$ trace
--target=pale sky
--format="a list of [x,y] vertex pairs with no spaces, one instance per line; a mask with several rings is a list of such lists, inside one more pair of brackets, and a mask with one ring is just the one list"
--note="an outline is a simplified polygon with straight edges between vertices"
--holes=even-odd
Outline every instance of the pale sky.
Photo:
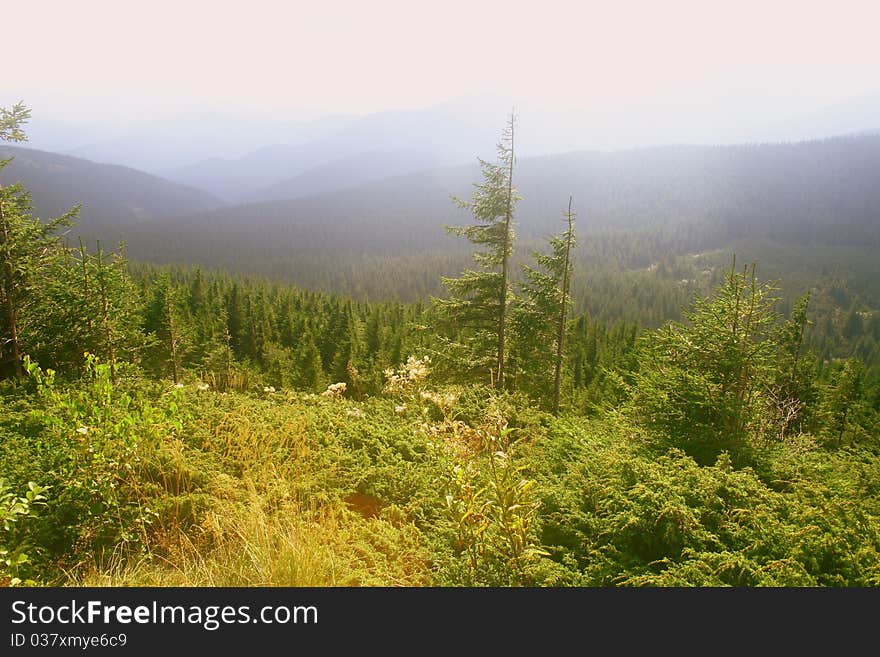
[[775,0],[596,2],[446,0],[433,2],[387,0],[278,2],[72,0],[3,0],[3,70],[0,79],[0,104],[22,99],[39,113],[73,120],[110,118],[147,119],[198,109],[277,113],[357,113],[423,107],[464,95],[499,94],[552,110],[587,107],[605,109],[660,102],[724,105],[736,110],[782,115],[880,91],[880,2],[839,0],[826,2]]

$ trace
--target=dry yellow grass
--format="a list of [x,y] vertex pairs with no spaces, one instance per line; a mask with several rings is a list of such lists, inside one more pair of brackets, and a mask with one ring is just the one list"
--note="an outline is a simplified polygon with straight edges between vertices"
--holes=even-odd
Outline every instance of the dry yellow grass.
[[254,497],[243,509],[209,513],[202,524],[199,546],[183,531],[171,542],[166,536],[166,556],[112,561],[106,568],[85,573],[75,578],[75,584],[82,586],[385,586],[419,586],[431,583],[426,551],[420,543],[420,535],[413,526],[395,521],[393,511],[374,518],[366,518],[342,508],[327,507],[317,510],[306,510],[290,505],[268,512],[262,498]]

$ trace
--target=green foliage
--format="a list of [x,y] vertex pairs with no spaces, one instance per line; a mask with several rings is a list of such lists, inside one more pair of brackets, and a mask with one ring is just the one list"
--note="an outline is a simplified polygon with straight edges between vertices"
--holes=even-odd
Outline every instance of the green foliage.
[[816,400],[815,382],[817,375],[817,364],[815,355],[805,350],[805,333],[808,322],[807,313],[811,293],[806,293],[795,301],[790,318],[781,325],[775,339],[778,346],[775,380],[768,390],[780,415],[780,434],[805,431],[810,425],[810,415]]
[[47,488],[38,485],[32,481],[27,482],[27,490],[24,496],[19,496],[10,490],[6,481],[0,477],[0,546],[0,581],[3,585],[14,586],[22,584],[34,584],[34,580],[23,580],[21,576],[30,559],[27,553],[27,544],[20,539],[16,540],[16,531],[17,523],[33,515],[35,508],[45,504]]
[[772,286],[757,283],[753,267],[738,274],[733,267],[712,298],[698,298],[685,314],[688,324],[670,323],[644,339],[633,407],[640,420],[675,444],[704,460],[713,458],[724,448],[738,454],[747,448],[751,438],[778,437],[781,432],[781,420],[768,389],[778,376],[777,354],[781,350],[774,336],[778,320]]
[[[134,327],[135,298],[124,259],[117,255],[106,260],[99,244],[96,256],[90,256],[82,246],[76,251],[63,244],[59,230],[72,224],[79,211],[78,206],[52,220],[44,221],[32,214],[30,193],[17,184],[0,187],[0,295],[4,309],[0,316],[0,374],[5,370],[18,376],[22,375],[22,358],[26,354],[58,369],[82,367],[82,352],[91,351],[109,359],[114,370],[117,358],[133,359],[141,337]],[[30,115],[20,104],[9,110],[3,110],[0,138],[26,139],[19,125]],[[10,161],[5,160],[0,163],[0,172]]]
[[513,348],[517,387],[546,402],[558,413],[561,378],[561,369],[565,358],[564,343],[566,332],[566,319],[571,305],[570,286],[572,272],[571,253],[576,244],[573,226],[574,214],[570,210],[565,214],[568,224],[563,233],[549,238],[550,254],[532,253],[539,270],[523,264],[524,281],[521,285],[521,293],[512,310],[511,317],[513,328]]
[[326,378],[322,364],[320,353],[310,333],[307,333],[301,340],[299,349],[296,355],[296,373],[295,384],[298,388],[311,391],[316,391],[324,387]]
[[191,343],[191,330],[185,321],[185,302],[180,290],[172,286],[170,277],[167,273],[159,277],[154,286],[152,298],[147,301],[143,310],[143,330],[146,336],[145,342],[150,353],[145,354],[145,362],[156,369],[151,373],[155,376],[171,376],[175,383],[179,382],[181,367]]
[[[136,378],[123,388],[113,383],[110,365],[87,353],[83,384],[69,390],[59,389],[52,369],[43,370],[26,358],[27,371],[37,391],[26,417],[28,432],[6,446],[4,471],[20,479],[40,475],[54,491],[52,507],[34,525],[32,532],[44,549],[60,554],[82,550],[100,561],[103,553],[139,551],[145,547],[148,529],[157,514],[148,501],[149,482],[144,477],[148,462],[180,422],[173,417],[179,409],[173,393],[165,394],[155,402],[147,402]],[[120,378],[129,379],[129,374],[120,371]],[[31,454],[28,462],[18,461],[27,455]]]
[[480,160],[483,182],[476,184],[471,201],[455,200],[458,205],[471,211],[475,225],[445,228],[449,233],[465,238],[479,249],[472,254],[478,269],[466,269],[459,278],[441,278],[450,295],[445,299],[433,299],[440,321],[455,334],[454,345],[458,367],[476,372],[489,372],[491,380],[503,389],[506,358],[505,333],[508,321],[508,306],[511,300],[509,281],[509,263],[514,244],[513,216],[515,205],[521,199],[512,185],[514,158],[514,119],[512,115],[497,146],[499,164]]
[[[36,328],[42,341],[27,352],[33,359],[62,371],[81,370],[87,366],[82,355],[86,352],[92,353],[109,362],[115,375],[119,362],[138,363],[145,347],[149,342],[142,333],[139,320],[138,296],[127,270],[128,265],[121,245],[118,253],[106,253],[98,241],[95,253],[89,253],[81,242],[78,249],[63,247],[52,268],[44,274],[45,291],[41,291],[41,320]],[[70,327],[63,330],[59,326]]]
[[24,106],[21,101],[9,109],[5,108],[0,108],[0,141],[20,142],[26,141],[27,137],[23,130],[21,129],[21,125],[25,123],[30,119],[31,113],[30,109]]
[[535,531],[540,503],[535,494],[535,482],[524,476],[525,467],[515,463],[507,443],[512,429],[506,428],[496,431],[478,432],[484,457],[457,462],[451,459],[443,479],[447,516],[453,528],[455,538],[454,547],[464,565],[464,585],[506,585],[531,583],[530,570],[534,563],[547,553],[540,548]]
[[206,584],[384,584],[405,582],[450,585],[877,585],[880,581],[880,448],[828,452],[807,438],[777,442],[758,454],[756,469],[736,469],[725,454],[704,467],[676,449],[658,456],[638,426],[613,413],[589,421],[567,412],[557,419],[535,410],[527,398],[469,386],[437,388],[420,382],[417,392],[353,400],[289,392],[220,393],[189,384],[179,388],[146,384],[123,371],[114,385],[107,364],[88,358],[88,377],[71,384],[58,384],[52,372],[29,366],[35,394],[16,407],[5,400],[0,472],[17,490],[39,475],[53,493],[50,507],[22,524],[13,546],[27,546],[29,574],[44,581],[64,581],[58,566],[87,582]]
[[[0,186],[0,297],[3,307],[0,318],[0,374],[11,373],[20,376],[22,372],[22,354],[38,351],[61,351],[62,336],[67,327],[63,314],[67,307],[57,308],[51,301],[53,294],[58,288],[57,275],[64,254],[57,231],[62,227],[67,226],[78,211],[77,207],[55,219],[43,221],[32,215],[30,194],[19,185]],[[2,160],[0,164],[0,172],[8,164],[9,160]],[[17,134],[15,127],[11,134]]]
[[860,362],[849,358],[838,367],[825,389],[819,410],[824,426],[824,434],[829,442],[839,447],[843,440],[845,433],[849,432],[852,437],[864,432],[863,424],[865,420],[866,409],[864,405],[863,394],[864,369]]
[[[735,469],[728,455],[722,453],[713,465],[701,466],[677,449],[660,456],[642,450],[640,436],[627,424],[604,421],[587,424],[561,418],[529,458],[541,470],[537,481],[542,493],[542,542],[561,566],[564,582],[583,585],[761,586],[877,585],[880,572],[880,517],[876,500],[865,497],[876,483],[877,455],[862,454],[873,473],[842,485],[840,470],[818,466],[827,462],[827,455],[814,450],[800,451],[790,446],[780,447],[771,462],[785,465],[785,491],[778,480],[766,482],[749,468]],[[836,462],[838,467],[853,460],[851,455]]]

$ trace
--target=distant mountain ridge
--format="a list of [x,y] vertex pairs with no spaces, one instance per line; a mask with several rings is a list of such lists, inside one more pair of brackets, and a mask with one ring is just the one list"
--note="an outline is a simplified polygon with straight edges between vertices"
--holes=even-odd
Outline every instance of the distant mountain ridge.
[[[601,106],[551,110],[506,97],[484,95],[458,98],[427,107],[379,111],[363,115],[309,115],[295,112],[265,113],[224,108],[202,109],[145,122],[74,125],[46,119],[37,107],[30,131],[34,147],[102,162],[130,166],[187,186],[202,189],[227,202],[239,203],[300,197],[316,192],[339,190],[392,175],[411,173],[434,167],[462,165],[473,162],[476,154],[492,158],[499,130],[512,108],[518,114],[517,153],[522,158],[579,150],[615,150],[671,144],[732,144],[813,140],[833,135],[869,133],[879,128],[880,94],[847,99],[829,106],[785,114],[768,110],[744,116],[721,105],[692,112],[673,99],[611,108]],[[403,152],[422,155],[400,157]]]
[[[718,247],[739,239],[758,239],[792,244],[880,247],[880,135],[783,144],[728,146],[667,146],[614,152],[582,151],[517,160],[514,183],[524,198],[515,215],[517,233],[524,242],[560,231],[562,210],[572,194],[584,250],[592,248],[594,236],[622,234],[620,259],[627,263],[626,235],[643,234],[642,250],[658,252],[668,248]],[[130,249],[139,257],[170,262],[197,262],[285,277],[286,273],[306,266],[331,269],[346,258],[386,258],[463,248],[462,241],[446,236],[442,225],[469,223],[470,215],[450,202],[451,194],[467,199],[480,174],[477,164],[414,173],[296,199],[228,206],[131,228]]]
[[114,240],[124,236],[129,227],[159,219],[191,214],[216,208],[222,203],[216,197],[204,191],[188,187],[124,166],[100,164],[79,158],[38,150],[0,144],[0,158],[14,158],[0,175],[0,183],[7,185],[20,181],[32,194],[36,214],[44,218],[58,216],[75,204],[83,203],[77,230],[88,236]]
[[252,201],[279,200],[298,198],[359,186],[363,184],[434,168],[437,164],[436,157],[429,152],[400,149],[389,151],[370,151],[332,161],[255,191],[248,195]]
[[[81,129],[67,128],[69,134],[65,136],[63,126],[35,117],[28,133],[35,148],[61,153],[103,163],[128,166],[167,178],[169,172],[186,165],[211,159],[236,158],[278,141],[290,144],[303,143],[342,129],[353,117],[331,115],[308,121],[275,117],[244,116],[210,112],[197,112],[126,126],[106,126],[104,130],[89,125]],[[73,141],[72,136],[81,134],[78,142]]]
[[[496,101],[462,108],[456,103],[421,110],[387,111],[368,115],[349,122],[338,130],[301,143],[268,145],[237,158],[218,158],[168,171],[166,175],[176,181],[207,190],[226,200],[237,202],[277,198],[285,183],[303,175],[315,181],[322,170],[329,171],[340,163],[371,159],[370,166],[359,170],[350,166],[344,175],[320,182],[320,187],[341,189],[364,181],[364,173],[369,169],[403,173],[421,170],[426,164],[439,166],[462,164],[472,159],[475,152],[492,152],[496,136],[493,125],[502,123],[509,108]],[[408,153],[408,167],[402,168],[398,155]]]
[[[125,238],[130,256],[148,261],[215,266],[285,279],[310,287],[344,291],[351,282],[366,283],[365,267],[388,272],[370,294],[394,289],[391,279],[416,275],[424,280],[409,288],[435,292],[439,273],[458,271],[467,261],[467,244],[446,234],[443,225],[470,223],[471,215],[451,202],[450,195],[468,199],[481,174],[474,154],[469,165],[424,168],[419,172],[396,175],[386,164],[398,160],[403,171],[429,158],[419,151],[378,151],[331,161],[259,193],[297,198],[227,205],[209,194],[138,171],[30,149],[3,146],[0,157],[16,156],[0,180],[4,185],[19,180],[32,192],[39,216],[55,216],[80,201],[85,205],[75,231],[110,242]],[[541,237],[560,231],[562,212],[570,194],[574,197],[582,262],[601,258],[622,267],[642,268],[664,255],[721,248],[742,240],[791,245],[880,249],[880,135],[867,134],[804,142],[726,146],[666,146],[616,151],[579,151],[518,159],[513,179],[523,198],[514,216],[521,254],[541,245]]]
[[[347,251],[368,254],[406,253],[450,247],[459,243],[445,235],[442,226],[470,221],[469,215],[449,202],[451,195],[467,198],[480,175],[475,156],[469,166],[429,167],[430,156],[418,151],[378,151],[331,162],[259,192],[279,200],[230,206],[207,193],[134,170],[26,148],[2,146],[0,156],[15,158],[1,178],[6,184],[20,180],[33,194],[38,214],[55,216],[79,201],[84,204],[79,230],[111,239],[126,237],[132,252],[145,259],[210,261],[208,253],[229,265],[239,258],[258,258],[260,254],[277,262],[304,254]],[[828,244],[880,245],[880,135],[864,134],[806,142],[729,146],[667,146],[617,151],[581,151],[518,159],[514,181],[524,199],[517,209],[517,231],[529,240],[557,231],[561,209],[571,193],[581,214],[582,233],[691,225],[734,239],[763,236],[771,239]],[[385,164],[399,160],[399,172],[422,163],[422,172],[397,174]],[[361,182],[338,189],[338,179]]]

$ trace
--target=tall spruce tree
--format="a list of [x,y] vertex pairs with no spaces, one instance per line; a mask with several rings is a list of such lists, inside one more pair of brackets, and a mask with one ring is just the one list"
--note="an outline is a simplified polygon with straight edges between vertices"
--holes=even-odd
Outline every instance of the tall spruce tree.
[[471,210],[475,223],[467,226],[446,226],[449,233],[468,239],[479,249],[472,256],[478,268],[465,270],[459,278],[441,278],[450,293],[448,299],[434,299],[441,321],[458,332],[456,346],[464,347],[459,360],[469,364],[472,369],[490,370],[491,378],[500,390],[505,387],[505,369],[507,354],[506,336],[511,298],[509,268],[515,238],[513,225],[515,205],[520,199],[513,185],[515,116],[512,112],[497,145],[498,163],[492,163],[479,159],[483,181],[476,184],[471,200],[453,199],[460,207]]
[[776,336],[778,347],[776,377],[771,391],[781,422],[782,433],[804,430],[810,411],[814,404],[816,394],[815,381],[817,375],[818,363],[814,353],[805,349],[805,334],[808,323],[807,316],[811,293],[807,292],[795,300],[789,319],[781,325]]
[[[560,403],[561,377],[565,345],[565,333],[567,314],[571,304],[570,289],[572,272],[571,253],[576,243],[573,225],[575,215],[572,211],[572,198],[570,197],[567,211],[565,215],[567,226],[561,238],[564,243],[564,254],[562,272],[562,285],[559,291],[560,295],[558,319],[557,340],[557,348],[555,365],[554,384],[553,413],[558,415]],[[558,259],[557,246],[554,242],[554,254]]]
[[571,251],[576,244],[574,225],[575,214],[571,209],[572,201],[570,197],[567,212],[563,213],[567,223],[566,228],[558,235],[549,238],[550,254],[532,253],[538,269],[522,264],[524,280],[521,286],[521,294],[514,307],[512,318],[516,345],[515,349],[517,369],[524,379],[521,384],[527,391],[542,397],[550,397],[553,413],[558,413],[567,316],[571,303],[569,291],[572,267]]

